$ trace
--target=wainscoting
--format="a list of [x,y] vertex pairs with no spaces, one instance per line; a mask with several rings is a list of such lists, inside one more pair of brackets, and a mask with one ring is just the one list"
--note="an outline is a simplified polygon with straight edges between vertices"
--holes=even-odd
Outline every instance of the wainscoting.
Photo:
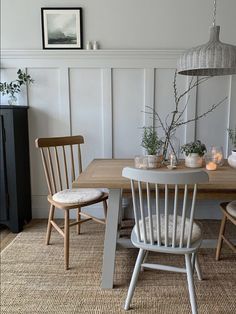
[[[19,100],[22,105],[28,104],[30,108],[29,113],[31,173],[33,210],[33,216],[42,218],[47,216],[46,186],[39,154],[34,145],[34,140],[38,137],[56,136],[82,134],[85,139],[85,144],[82,149],[84,168],[93,158],[132,158],[143,151],[140,146],[142,126],[156,124],[147,112],[146,105],[156,109],[163,118],[174,109],[173,82],[176,60],[182,51],[176,50],[161,51],[123,50],[110,51],[106,50],[90,51],[32,51],[2,51],[1,81],[14,79],[18,68],[25,69],[35,80],[34,84],[22,93]],[[209,148],[212,144],[223,146],[226,157],[230,149],[226,129],[235,125],[236,117],[236,76],[213,77],[196,89],[190,95],[186,95],[185,102],[190,96],[188,108],[183,119],[188,119],[207,110],[210,106],[227,96],[227,100],[218,108],[208,116],[194,123],[188,124],[178,130],[177,135],[183,144],[196,138],[202,140]],[[215,219],[218,215],[217,202],[211,202],[211,211],[206,201],[202,212],[204,217],[208,216]],[[189,83],[189,77],[179,76],[177,84],[180,92],[185,90]],[[6,103],[7,99],[3,97],[1,103]],[[204,213],[208,207],[208,214]]]

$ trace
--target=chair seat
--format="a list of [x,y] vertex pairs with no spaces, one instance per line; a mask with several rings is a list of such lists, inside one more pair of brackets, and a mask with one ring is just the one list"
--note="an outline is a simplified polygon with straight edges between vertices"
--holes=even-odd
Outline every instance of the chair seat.
[[234,201],[233,201],[228,204],[227,203],[226,209],[229,214],[233,217],[236,218],[236,200]]
[[66,189],[59,192],[58,192],[52,196],[52,198],[55,202],[62,203],[72,204],[75,203],[83,203],[93,201],[99,199],[103,194],[102,190],[96,189],[84,188],[80,188],[78,189]]
[[[202,232],[200,227],[194,222],[193,224],[191,242],[193,243],[200,239],[202,235]],[[168,226],[168,245],[172,245],[173,221],[173,215],[169,215]],[[161,242],[164,246],[165,240],[165,217],[162,213],[162,215],[160,215],[160,222],[161,230],[160,234],[161,238]],[[177,216],[177,217],[176,240],[175,242],[177,246],[180,241],[181,231],[182,218],[181,216]],[[184,234],[183,245],[187,244],[188,235],[190,226],[190,220],[186,217],[185,224],[185,229]],[[157,242],[157,220],[156,215],[152,215],[153,221],[153,231],[154,241]],[[149,217],[145,217],[146,230],[147,236],[147,241],[150,242],[150,234],[149,221]],[[140,236],[142,241],[144,241],[144,237],[143,224],[142,220],[139,220],[140,232]],[[136,225],[134,229],[137,234]]]

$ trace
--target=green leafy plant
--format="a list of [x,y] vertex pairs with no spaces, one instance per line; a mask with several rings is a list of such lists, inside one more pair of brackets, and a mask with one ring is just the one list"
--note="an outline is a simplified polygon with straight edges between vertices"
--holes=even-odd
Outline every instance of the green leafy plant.
[[227,130],[229,135],[229,137],[231,141],[231,142],[235,149],[236,149],[236,125],[234,129],[229,129]]
[[205,144],[201,143],[201,141],[200,140],[196,140],[198,141],[188,143],[182,146],[181,147],[181,152],[186,154],[185,155],[187,156],[193,153],[195,153],[199,155],[199,156],[203,156],[206,152],[207,150]]
[[163,143],[159,138],[155,129],[156,128],[149,126],[151,127],[144,127],[144,131],[142,139],[141,146],[147,150],[148,155],[156,155],[158,151],[159,150],[160,150],[163,144]]
[[30,75],[28,75],[20,69],[18,69],[17,74],[17,79],[9,83],[5,82],[0,82],[0,91],[2,94],[3,95],[9,95],[13,96],[21,91],[21,86],[24,85],[29,84],[34,82]]

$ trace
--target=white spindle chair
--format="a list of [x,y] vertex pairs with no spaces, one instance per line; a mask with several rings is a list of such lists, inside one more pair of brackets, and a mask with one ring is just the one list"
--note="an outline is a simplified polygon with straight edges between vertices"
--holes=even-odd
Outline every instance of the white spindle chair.
[[[131,240],[135,247],[139,248],[138,256],[136,261],[125,304],[125,310],[129,309],[140,269],[147,268],[186,273],[187,277],[192,313],[197,313],[197,306],[195,296],[193,277],[194,267],[196,269],[199,280],[201,280],[201,274],[199,265],[196,254],[201,243],[202,239],[202,233],[200,228],[194,221],[194,214],[197,191],[197,183],[208,182],[208,176],[206,172],[197,170],[177,170],[173,171],[143,170],[128,167],[123,169],[122,175],[131,180],[131,185],[135,225],[132,231]],[[185,255],[186,268],[182,268],[164,265],[146,263],[146,259],[148,251],[177,254],[181,254]],[[164,190],[164,208],[161,208],[160,191]],[[171,188],[174,193],[173,206],[169,197]],[[152,207],[151,198],[152,189],[155,196],[155,203]],[[178,196],[183,189],[183,200]],[[191,198],[191,205],[188,207],[188,198]],[[178,210],[180,204],[181,213],[178,216]],[[142,197],[146,191],[146,198]],[[147,206],[147,211],[145,211],[145,202]],[[188,217],[188,209],[190,209],[189,218]]]
[[[84,143],[84,138],[79,135],[77,136],[56,137],[46,138],[39,138],[35,140],[36,147],[40,149],[42,161],[49,192],[47,199],[50,204],[50,208],[48,222],[46,237],[46,245],[48,245],[50,240],[52,227],[54,227],[64,239],[64,266],[66,271],[69,267],[69,227],[77,225],[77,233],[80,234],[80,225],[85,222],[92,220],[104,224],[106,223],[108,193],[97,189],[71,189],[72,181],[76,180],[76,171],[78,167],[78,174],[82,172],[81,150],[80,145]],[[81,212],[81,208],[98,203],[103,201],[105,220],[99,219],[96,217],[87,213]],[[54,220],[54,215],[55,207],[64,211],[64,226],[59,227]],[[69,215],[71,209],[77,209],[77,218],[75,222],[69,223]],[[81,219],[82,217],[86,219]]]

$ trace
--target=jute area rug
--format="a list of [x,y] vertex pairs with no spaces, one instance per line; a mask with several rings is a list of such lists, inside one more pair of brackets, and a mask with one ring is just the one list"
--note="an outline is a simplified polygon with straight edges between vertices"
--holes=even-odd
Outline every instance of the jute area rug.
[[[63,263],[63,240],[57,232],[53,231],[50,246],[44,246],[46,226],[46,221],[36,221],[29,226],[10,243],[3,251],[1,255],[1,313],[114,313],[128,313],[123,310],[123,306],[137,253],[135,249],[128,250],[124,249],[118,251],[116,261],[115,288],[111,290],[102,290],[100,286],[104,232],[104,226],[92,222],[82,225],[82,235],[76,236],[75,229],[71,228],[70,253],[70,270],[64,272]],[[225,251],[224,257],[220,262],[215,262],[215,249],[201,249],[200,254],[200,261],[205,280],[199,282],[195,276],[195,279],[199,313],[236,313],[236,264],[235,255],[229,251]],[[141,273],[135,292],[130,313],[191,313],[190,307],[185,273],[179,274],[168,272],[147,270]],[[182,266],[184,258],[158,254],[151,254],[147,260],[161,262]]]

